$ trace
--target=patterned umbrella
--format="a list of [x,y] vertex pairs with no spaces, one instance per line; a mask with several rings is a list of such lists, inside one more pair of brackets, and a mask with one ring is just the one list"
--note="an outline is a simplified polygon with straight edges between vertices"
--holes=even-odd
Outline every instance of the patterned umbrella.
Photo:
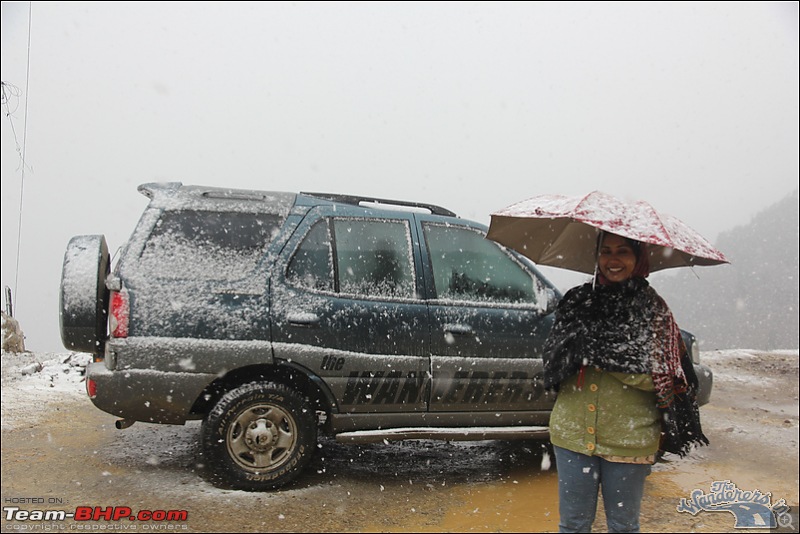
[[701,265],[705,266],[729,263],[726,257],[699,234],[675,217],[658,212],[649,204],[643,201],[627,202],[602,192],[596,191],[585,196],[571,197],[560,195],[539,195],[491,214],[491,223],[487,237],[528,257],[537,264],[564,268],[590,274],[594,273],[597,253],[597,239],[600,231],[606,231],[643,242],[648,243],[650,270],[655,271],[675,267]]

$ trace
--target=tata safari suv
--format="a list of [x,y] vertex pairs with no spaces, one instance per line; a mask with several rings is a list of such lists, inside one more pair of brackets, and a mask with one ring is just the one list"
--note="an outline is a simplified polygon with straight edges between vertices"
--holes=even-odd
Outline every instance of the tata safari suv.
[[[329,194],[260,192],[164,183],[139,186],[150,202],[112,269],[104,236],[75,236],[66,248],[61,285],[61,333],[66,348],[96,355],[87,370],[87,391],[95,406],[120,418],[116,425],[122,429],[137,421],[172,424],[201,419],[204,456],[214,482],[222,486],[250,490],[274,489],[296,478],[311,459],[320,432],[345,442],[417,439],[478,440],[545,438],[554,395],[543,390],[541,353],[560,294],[526,258],[485,238],[487,228],[434,205]],[[712,372],[698,363],[695,339],[685,332],[701,383],[700,404],[709,401]]]

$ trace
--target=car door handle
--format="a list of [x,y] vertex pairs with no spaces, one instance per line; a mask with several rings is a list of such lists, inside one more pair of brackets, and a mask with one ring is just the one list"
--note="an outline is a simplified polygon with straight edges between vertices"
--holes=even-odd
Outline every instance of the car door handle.
[[447,324],[443,326],[446,333],[447,332],[458,335],[469,335],[473,333],[473,330],[471,326],[463,324]]
[[287,315],[287,320],[291,325],[305,327],[310,327],[319,326],[320,320],[321,320],[319,316],[315,314],[311,313],[295,312]]

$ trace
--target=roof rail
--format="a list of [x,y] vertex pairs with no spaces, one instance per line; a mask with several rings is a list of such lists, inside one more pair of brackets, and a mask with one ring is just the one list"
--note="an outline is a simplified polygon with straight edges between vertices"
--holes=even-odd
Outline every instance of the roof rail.
[[325,200],[350,204],[359,206],[365,203],[379,204],[388,209],[392,207],[401,207],[423,209],[429,211],[431,214],[444,216],[457,217],[455,213],[445,208],[432,204],[403,201],[351,195],[335,194],[311,192],[301,192],[301,194]]

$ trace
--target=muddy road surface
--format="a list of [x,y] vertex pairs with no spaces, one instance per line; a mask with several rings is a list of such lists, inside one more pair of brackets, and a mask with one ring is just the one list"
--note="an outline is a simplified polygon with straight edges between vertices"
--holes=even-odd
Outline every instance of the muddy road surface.
[[[320,532],[557,532],[557,476],[546,446],[537,442],[457,442],[415,441],[370,445],[345,445],[322,439],[311,467],[291,487],[268,493],[252,493],[219,489],[206,481],[199,446],[200,423],[177,427],[137,423],[126,430],[114,429],[115,418],[97,410],[83,394],[75,370],[66,366],[48,378],[35,368],[19,373],[40,355],[3,355],[2,468],[3,532],[67,531]],[[688,459],[670,458],[656,465],[648,480],[642,515],[643,532],[737,532],[731,512],[677,512],[677,505],[697,489],[709,494],[713,482],[727,480],[743,490],[771,493],[772,503],[782,498],[796,513],[798,500],[798,352],[722,351],[702,354],[716,374],[712,402],[701,409],[703,425],[712,445],[695,451]],[[74,511],[79,507],[129,509],[133,512],[181,512],[168,521],[88,521],[31,519],[33,510]],[[606,530],[601,506],[594,530]],[[30,512],[24,520],[18,512]]]

